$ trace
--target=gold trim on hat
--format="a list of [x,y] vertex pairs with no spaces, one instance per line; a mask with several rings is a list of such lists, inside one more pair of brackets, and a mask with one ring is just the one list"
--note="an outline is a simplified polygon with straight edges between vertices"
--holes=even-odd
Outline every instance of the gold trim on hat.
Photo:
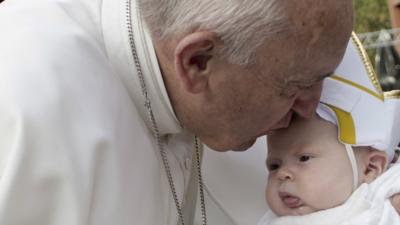
[[391,90],[393,91],[385,92],[384,95],[385,99],[399,99],[400,97],[400,90]]
[[356,134],[355,125],[352,117],[350,113],[343,110],[339,108],[329,104],[324,104],[327,105],[336,115],[336,117],[338,125],[338,132],[339,140],[344,143],[349,144],[356,144]]
[[361,85],[350,80],[344,78],[339,75],[335,75],[337,74],[333,75],[330,78],[347,84],[359,89],[377,98],[382,101],[384,100],[384,96],[382,94],[378,93],[375,92]]
[[383,92],[376,74],[374,69],[373,68],[369,58],[361,42],[357,36],[355,32],[352,32],[351,38],[352,42],[355,46],[361,57],[364,65],[367,72],[368,76],[372,82],[372,83],[376,89],[380,94],[383,94]]

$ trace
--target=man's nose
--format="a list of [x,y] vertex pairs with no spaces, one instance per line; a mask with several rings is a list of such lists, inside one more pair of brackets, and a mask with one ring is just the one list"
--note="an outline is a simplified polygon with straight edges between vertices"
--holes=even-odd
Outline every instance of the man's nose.
[[297,114],[302,117],[306,118],[310,118],[315,112],[318,104],[319,103],[322,89],[322,80],[311,87],[301,92],[294,102],[292,109]]

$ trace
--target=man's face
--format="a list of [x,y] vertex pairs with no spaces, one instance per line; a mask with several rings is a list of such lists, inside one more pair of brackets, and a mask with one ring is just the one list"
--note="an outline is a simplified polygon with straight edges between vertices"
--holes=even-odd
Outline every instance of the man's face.
[[[339,142],[337,138],[337,131],[336,126],[315,116],[309,119],[296,117],[290,127],[276,131],[268,137],[268,146],[267,167],[269,171],[268,180],[266,191],[266,198],[269,205],[273,212],[279,216],[296,215],[302,215],[325,209],[331,208],[340,205],[351,195],[353,180],[351,166],[344,145]],[[325,193],[329,189],[329,194]]]
[[[289,126],[292,114],[297,114],[303,117],[308,117],[313,114],[319,101],[322,85],[322,80],[333,72],[342,58],[347,42],[347,33],[340,38],[334,37],[325,37],[321,42],[315,41],[311,43],[308,37],[294,39],[293,37],[279,38],[271,40],[263,47],[258,56],[260,60],[257,66],[247,69],[233,65],[225,65],[211,77],[209,84],[211,89],[216,93],[212,99],[213,103],[204,106],[205,112],[212,112],[204,122],[209,128],[204,136],[199,135],[203,142],[217,150],[245,150],[251,146],[257,138],[275,129]],[[215,64],[224,65],[222,61]],[[330,42],[329,46],[325,45]]]
[[[184,124],[206,144],[213,149],[220,151],[233,150],[245,150],[251,146],[257,138],[275,129],[289,126],[292,114],[297,114],[303,117],[308,117],[313,114],[320,97],[322,79],[334,72],[340,62],[347,46],[352,28],[352,5],[350,0],[332,1],[317,1],[305,0],[303,1],[287,1],[287,10],[290,17],[289,21],[292,25],[288,31],[279,33],[267,39],[262,46],[258,48],[255,58],[257,62],[247,67],[229,64],[226,59],[213,57],[210,64],[207,85],[207,92],[193,102],[188,102]],[[190,109],[195,104],[195,110]]]

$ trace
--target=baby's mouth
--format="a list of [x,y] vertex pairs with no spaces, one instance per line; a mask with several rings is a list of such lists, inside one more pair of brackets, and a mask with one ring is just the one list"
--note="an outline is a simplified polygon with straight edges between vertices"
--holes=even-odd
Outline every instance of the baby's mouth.
[[302,201],[297,197],[288,193],[284,192],[283,193],[279,193],[281,199],[284,204],[288,207],[292,209],[297,208],[301,206],[302,206]]

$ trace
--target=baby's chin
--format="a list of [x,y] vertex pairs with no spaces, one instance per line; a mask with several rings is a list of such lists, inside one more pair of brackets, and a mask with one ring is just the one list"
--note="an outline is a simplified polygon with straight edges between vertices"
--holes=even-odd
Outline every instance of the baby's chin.
[[292,207],[292,208],[284,206],[278,210],[273,210],[276,215],[280,217],[285,216],[301,216],[313,213],[319,210],[316,210],[311,207],[304,204],[303,204],[296,207]]
[[285,214],[287,215],[281,215],[284,216],[301,216],[313,213],[314,212],[316,212],[317,211],[312,209],[312,208],[305,205],[303,205],[296,208],[289,208],[284,211],[286,211]]

